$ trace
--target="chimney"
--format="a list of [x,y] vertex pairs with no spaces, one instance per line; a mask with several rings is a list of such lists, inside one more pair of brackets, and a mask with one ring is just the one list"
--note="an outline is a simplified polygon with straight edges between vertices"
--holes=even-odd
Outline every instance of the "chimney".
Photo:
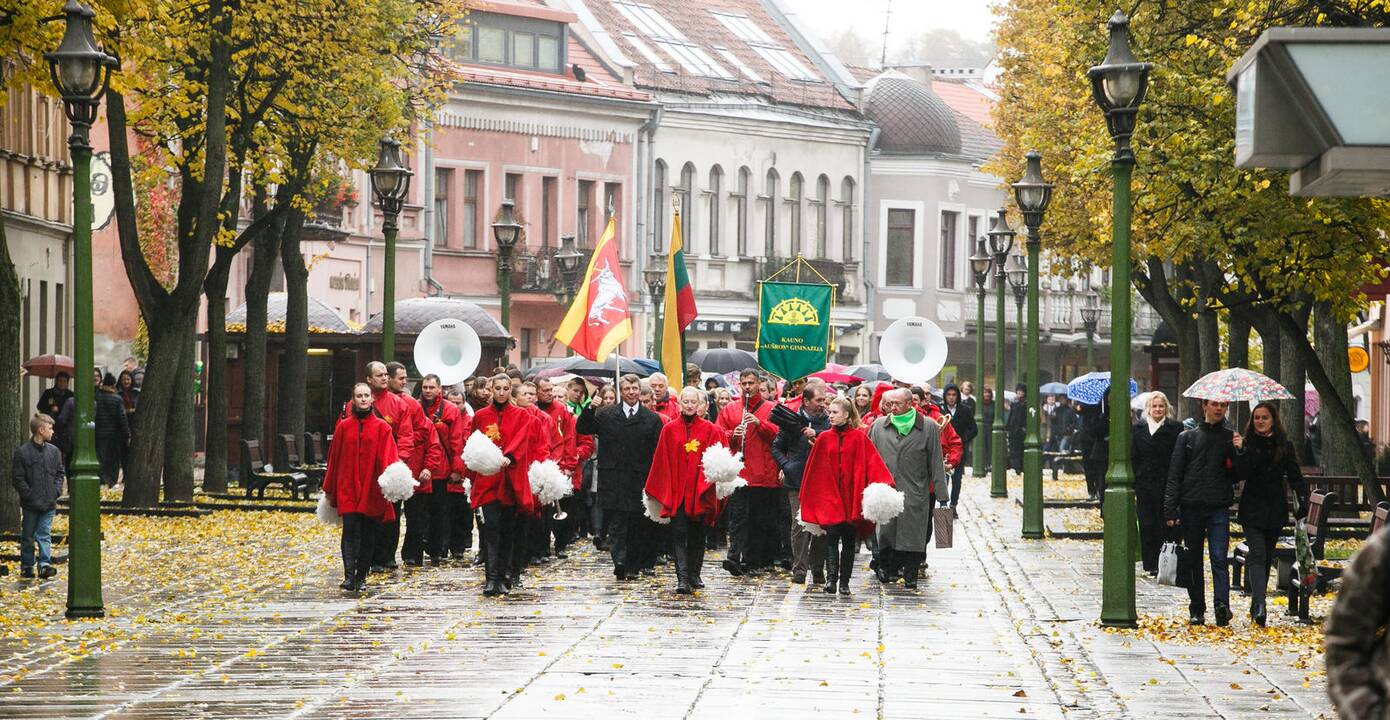
[[907,64],[905,65],[895,65],[891,68],[929,87],[932,85],[932,73],[933,67],[929,64]]

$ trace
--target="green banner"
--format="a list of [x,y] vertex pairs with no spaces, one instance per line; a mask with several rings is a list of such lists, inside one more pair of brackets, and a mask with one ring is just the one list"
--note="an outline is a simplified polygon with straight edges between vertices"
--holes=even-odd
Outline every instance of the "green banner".
[[759,324],[757,344],[758,362],[762,368],[783,379],[795,380],[824,369],[830,349],[830,316],[834,301],[834,286],[821,284],[762,282],[759,286]]

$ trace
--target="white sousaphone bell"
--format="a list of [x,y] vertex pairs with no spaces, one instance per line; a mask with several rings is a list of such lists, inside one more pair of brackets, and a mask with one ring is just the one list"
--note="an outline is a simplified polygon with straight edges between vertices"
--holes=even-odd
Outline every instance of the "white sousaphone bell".
[[444,318],[432,322],[421,331],[414,344],[414,361],[421,374],[434,374],[439,376],[441,386],[446,387],[460,383],[473,373],[481,359],[481,341],[475,330],[463,320]]
[[925,382],[939,374],[945,365],[948,352],[947,341],[941,329],[933,322],[923,317],[909,316],[897,320],[888,327],[880,339],[879,352],[880,362],[895,380],[913,384]]

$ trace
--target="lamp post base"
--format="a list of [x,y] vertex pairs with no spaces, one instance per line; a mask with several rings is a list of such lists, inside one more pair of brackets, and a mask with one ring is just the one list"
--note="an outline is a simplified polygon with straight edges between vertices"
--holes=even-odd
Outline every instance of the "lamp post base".
[[1036,442],[1025,444],[1023,461],[1024,467],[1022,537],[1029,539],[1040,539],[1044,536],[1043,511],[1042,453]]
[[[1008,496],[1007,483],[1008,464],[1007,459],[1007,432],[1001,427],[995,427],[992,435],[991,458],[991,484],[990,493],[991,497],[999,498]],[[998,408],[996,412],[1002,412]]]
[[1103,563],[1103,583],[1101,620],[1102,626],[1133,628],[1137,623],[1135,600],[1135,570],[1133,548],[1138,545],[1135,494],[1131,486],[1107,488],[1102,501],[1105,513]]

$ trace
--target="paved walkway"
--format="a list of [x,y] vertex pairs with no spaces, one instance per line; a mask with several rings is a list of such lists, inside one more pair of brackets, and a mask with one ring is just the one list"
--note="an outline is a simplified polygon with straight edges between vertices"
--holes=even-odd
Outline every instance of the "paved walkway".
[[[309,581],[286,588],[269,581],[259,587],[259,600],[230,616],[147,632],[99,652],[75,657],[12,645],[0,646],[11,680],[0,683],[0,718],[501,718],[560,717],[707,718],[852,717],[911,718],[1332,717],[1320,681],[1291,666],[1292,657],[1194,647],[1105,632],[1098,627],[1099,542],[1019,542],[1013,501],[990,500],[978,481],[967,490],[953,550],[930,550],[928,576],[919,593],[880,587],[860,562],[850,597],[810,592],[778,575],[736,580],[718,569],[717,556],[706,564],[706,590],[693,599],[675,596],[669,572],[652,581],[617,584],[600,554],[585,551],[531,573],[526,590],[504,599],[481,598],[479,569],[455,566],[410,572],[357,600],[341,596],[335,566],[303,572]],[[1173,591],[1141,582],[1141,612],[1168,612],[1178,600]]]

